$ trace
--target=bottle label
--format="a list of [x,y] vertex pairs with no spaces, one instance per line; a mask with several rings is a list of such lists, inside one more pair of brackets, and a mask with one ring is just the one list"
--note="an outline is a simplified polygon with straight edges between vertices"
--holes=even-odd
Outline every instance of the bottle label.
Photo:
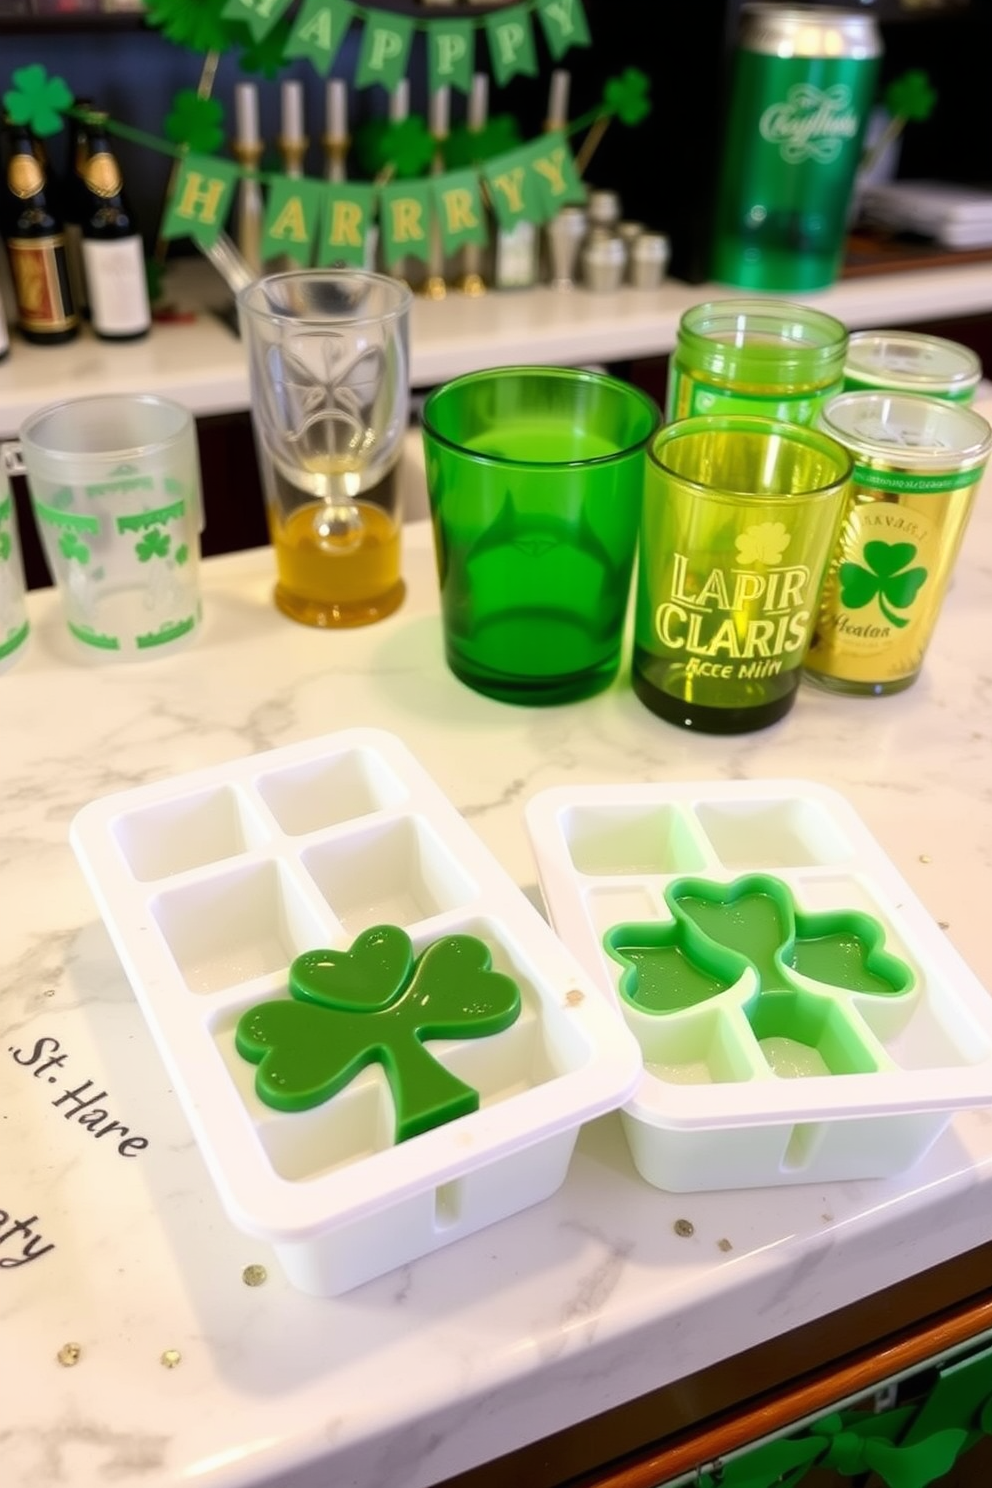
[[148,330],[151,322],[142,240],[137,234],[132,237],[105,241],[83,238],[83,261],[93,328],[98,334],[123,337],[140,334]]
[[10,190],[17,197],[23,200],[29,199],[43,189],[45,183],[43,170],[34,156],[20,153],[12,156],[9,163],[7,179]]
[[89,157],[84,166],[81,175],[87,187],[98,197],[109,198],[116,196],[121,191],[122,183],[121,171],[115,158],[110,152],[100,152]]
[[936,621],[982,470],[957,471],[934,475],[884,471],[857,464],[837,552],[829,569],[806,666],[809,671],[854,684],[855,691],[867,685],[880,688],[912,679],[920,667]]
[[708,384],[681,369],[673,358],[669,365],[668,420],[704,414],[753,414],[800,424],[811,424],[823,403],[842,390],[843,382],[839,379],[813,392],[806,390],[800,393],[739,391],[731,387]]
[[38,332],[60,332],[75,327],[79,320],[71,306],[67,306],[63,288],[67,273],[59,274],[60,256],[64,262],[65,249],[63,235],[59,234],[46,240],[8,238],[7,245],[21,324],[26,330]]

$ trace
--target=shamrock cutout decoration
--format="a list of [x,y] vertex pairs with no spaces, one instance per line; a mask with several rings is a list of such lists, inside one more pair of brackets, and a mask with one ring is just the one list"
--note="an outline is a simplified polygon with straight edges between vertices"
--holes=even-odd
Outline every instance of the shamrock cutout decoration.
[[782,522],[764,522],[750,526],[737,536],[735,542],[739,562],[743,565],[758,563],[768,565],[779,564],[792,537],[788,529]]
[[46,68],[40,64],[32,64],[13,71],[12,79],[15,86],[3,94],[4,105],[12,123],[28,125],[36,136],[43,137],[53,135],[61,130],[63,123],[62,114],[73,104],[73,94],[63,79],[57,76],[49,77]]
[[628,66],[620,76],[608,80],[603,92],[603,107],[606,112],[616,116],[624,125],[633,126],[642,121],[652,111],[649,96],[650,81],[646,74],[635,68]]
[[479,1108],[479,1092],[450,1073],[424,1045],[428,1040],[490,1036],[510,1026],[520,1014],[520,990],[511,978],[492,970],[490,951],[484,942],[470,935],[451,935],[432,943],[417,958],[405,930],[385,924],[362,932],[348,951],[321,949],[296,957],[289,970],[289,999],[270,999],[246,1010],[237,1023],[235,1042],[240,1056],[259,1066],[254,1084],[259,1098],[271,1107],[287,1112],[308,1110],[332,1098],[373,1062],[383,1067],[394,1101],[397,1143]]
[[925,121],[930,115],[937,100],[937,95],[931,86],[926,71],[916,69],[907,72],[892,82],[884,93],[884,105],[892,117],[917,122]]
[[513,115],[504,114],[493,117],[480,129],[471,129],[465,124],[456,125],[442,146],[446,169],[458,169],[467,168],[517,148],[521,143],[519,127]]
[[82,542],[76,534],[70,530],[64,530],[59,537],[59,548],[64,557],[69,561],[76,560],[82,564],[88,563],[90,558],[90,551],[86,544]]
[[917,555],[916,545],[909,543],[890,543],[873,541],[864,544],[863,555],[865,567],[853,562],[841,563],[839,570],[842,604],[850,609],[861,609],[876,598],[884,618],[899,629],[908,625],[910,617],[897,615],[893,609],[909,609],[927,578],[927,569],[921,566],[913,568],[907,567]]
[[367,174],[374,176],[387,169],[398,178],[410,178],[422,175],[431,167],[437,145],[423,117],[415,114],[402,120],[390,121],[380,119],[371,121],[359,131],[356,142],[358,153]]
[[285,47],[292,29],[290,21],[282,19],[264,35],[245,46],[240,58],[240,64],[243,71],[249,73],[259,73],[270,80],[274,79],[286,64]]
[[173,42],[201,53],[227,51],[235,39],[239,39],[243,29],[240,24],[221,19],[227,0],[198,0],[192,4],[187,0],[146,0],[146,17],[150,25],[157,27]]
[[167,557],[171,546],[171,540],[168,534],[158,528],[151,528],[135,546],[135,552],[140,562],[144,563],[155,557]]
[[195,152],[209,154],[219,147],[224,138],[223,125],[224,110],[221,104],[213,98],[200,97],[193,89],[182,89],[174,96],[172,109],[164,122],[165,135],[176,143],[187,146]]

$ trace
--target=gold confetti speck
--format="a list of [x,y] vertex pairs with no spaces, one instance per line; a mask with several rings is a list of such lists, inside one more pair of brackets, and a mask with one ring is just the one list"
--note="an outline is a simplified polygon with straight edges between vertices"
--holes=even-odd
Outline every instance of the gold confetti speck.
[[75,1342],[67,1342],[59,1350],[57,1356],[58,1362],[65,1367],[72,1367],[78,1362],[81,1355],[81,1346]]
[[167,1349],[162,1354],[160,1358],[160,1363],[168,1369],[172,1369],[178,1366],[181,1361],[182,1355],[177,1349]]
[[262,1285],[267,1279],[267,1270],[262,1264],[249,1264],[243,1268],[242,1277],[244,1284],[250,1287],[256,1287]]
[[923,864],[929,864],[932,860],[930,855],[926,854],[919,854],[919,862]]
[[573,1007],[580,1005],[585,999],[585,995],[580,989],[570,989],[565,996],[565,1002],[566,1006]]
[[676,1235],[683,1238],[691,1237],[694,1233],[694,1225],[687,1219],[681,1218],[675,1221],[673,1228]]

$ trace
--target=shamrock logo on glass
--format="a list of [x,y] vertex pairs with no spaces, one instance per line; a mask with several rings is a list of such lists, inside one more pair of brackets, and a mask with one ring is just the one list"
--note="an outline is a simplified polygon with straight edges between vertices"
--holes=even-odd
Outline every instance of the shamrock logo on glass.
[[185,565],[189,558],[189,547],[185,544],[181,544],[176,550],[174,556],[175,563],[181,567]]
[[774,565],[780,563],[792,537],[789,531],[782,522],[764,522],[747,527],[735,540],[738,560],[742,566],[754,564]]
[[172,542],[169,536],[159,528],[152,527],[136,545],[135,551],[140,562],[144,563],[155,557],[167,557]]
[[248,1008],[237,1022],[235,1041],[240,1056],[259,1066],[254,1084],[258,1097],[269,1106],[285,1112],[306,1111],[332,1098],[370,1064],[382,1065],[393,1099],[397,1143],[479,1108],[479,1092],[458,1078],[423,1045],[430,1040],[485,1037],[504,1031],[520,1016],[521,997],[515,980],[492,969],[489,947],[473,935],[451,934],[432,943],[416,957],[408,933],[395,925],[380,925],[361,933],[348,951],[321,948],[296,957],[289,970],[289,999],[275,997]]
[[865,544],[863,551],[864,566],[850,561],[841,564],[839,571],[842,604],[849,609],[861,609],[877,598],[879,607],[885,619],[900,629],[908,624],[910,617],[896,614],[894,609],[909,609],[928,576],[926,567],[909,567],[918,552],[914,544],[873,541]]
[[76,560],[82,564],[86,564],[90,558],[90,551],[86,544],[81,541],[75,532],[67,530],[62,532],[59,538],[59,548],[64,558],[69,561]]

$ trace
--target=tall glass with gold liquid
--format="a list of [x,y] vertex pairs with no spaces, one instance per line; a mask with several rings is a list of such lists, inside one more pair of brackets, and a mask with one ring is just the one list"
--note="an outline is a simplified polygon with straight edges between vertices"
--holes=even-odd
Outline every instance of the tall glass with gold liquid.
[[402,602],[405,591],[400,569],[399,461],[409,416],[408,288],[395,280],[363,270],[299,270],[268,276],[247,287],[238,297],[241,332],[249,354],[252,421],[277,569],[275,604],[291,618],[316,627],[344,627],[366,624],[391,614]]

